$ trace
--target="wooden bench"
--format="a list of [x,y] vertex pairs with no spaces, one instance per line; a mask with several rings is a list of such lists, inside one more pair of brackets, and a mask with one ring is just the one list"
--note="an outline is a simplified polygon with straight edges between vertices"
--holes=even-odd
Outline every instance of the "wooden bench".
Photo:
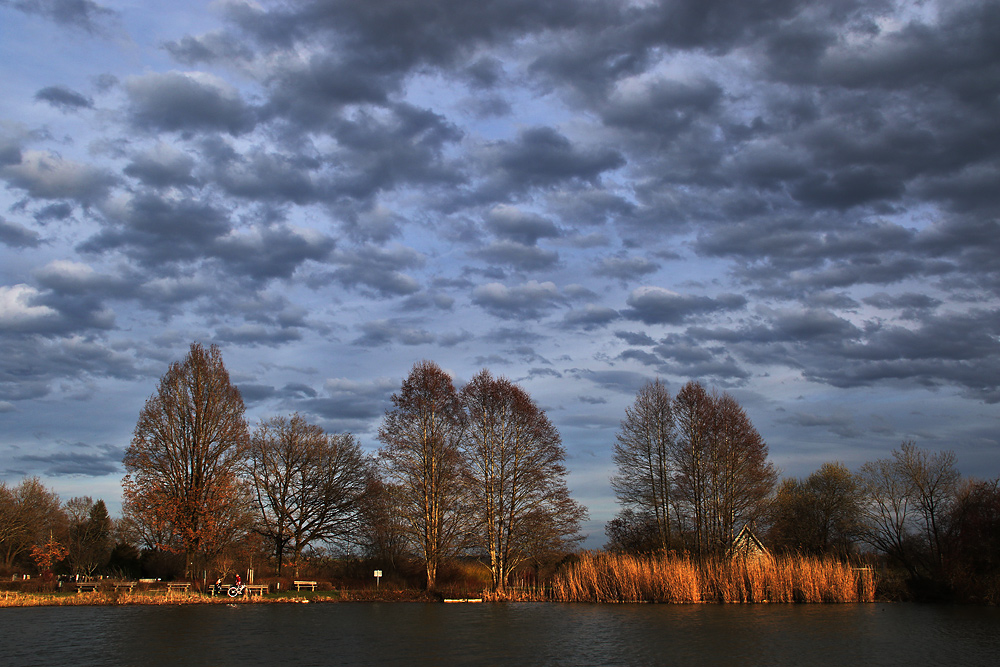
[[167,582],[167,589],[168,593],[173,592],[187,592],[191,586],[190,582]]
[[136,581],[117,581],[112,583],[113,587],[116,592],[124,589],[131,592],[136,585]]
[[[266,584],[246,584],[244,587],[247,594],[250,595],[263,595],[269,593],[269,586]],[[220,584],[219,589],[218,596],[227,596],[228,592],[232,585],[228,584]],[[213,587],[209,586],[207,593],[214,596],[216,594]]]
[[98,590],[102,582],[77,582],[75,584],[77,592],[94,592]]
[[297,590],[295,591],[300,591],[304,588],[309,588],[310,591],[315,591],[317,586],[317,581],[294,581],[293,584]]

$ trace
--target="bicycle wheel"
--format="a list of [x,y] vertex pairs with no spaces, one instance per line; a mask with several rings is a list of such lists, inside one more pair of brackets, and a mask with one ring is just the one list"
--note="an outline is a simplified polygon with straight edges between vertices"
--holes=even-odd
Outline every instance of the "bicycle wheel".
[[231,586],[228,590],[228,595],[233,598],[237,597],[240,593],[239,589],[235,586]]

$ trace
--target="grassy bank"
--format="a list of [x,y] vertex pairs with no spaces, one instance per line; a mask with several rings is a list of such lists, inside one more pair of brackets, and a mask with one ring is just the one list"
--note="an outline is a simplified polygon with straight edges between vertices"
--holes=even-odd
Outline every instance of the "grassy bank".
[[650,602],[685,603],[708,602],[737,603],[754,602],[870,602],[874,600],[875,583],[871,569],[856,569],[839,561],[802,557],[773,558],[765,557],[749,560],[721,560],[698,563],[683,557],[639,557],[611,554],[584,554],[579,561],[561,570],[553,580],[550,599],[571,602]]
[[224,596],[210,596],[195,592],[181,593],[167,593],[163,591],[127,592],[41,593],[0,592],[0,607],[59,606],[95,606],[152,605],[231,604],[253,604],[288,603],[297,604],[315,602],[359,602],[382,601],[386,602],[437,601],[436,597],[422,591],[381,589],[383,590],[341,590],[306,592],[283,592],[235,598]]

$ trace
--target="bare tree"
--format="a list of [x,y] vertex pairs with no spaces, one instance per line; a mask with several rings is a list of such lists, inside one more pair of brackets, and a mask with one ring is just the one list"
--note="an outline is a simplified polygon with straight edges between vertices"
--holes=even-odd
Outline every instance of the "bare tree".
[[297,569],[303,549],[316,542],[348,541],[356,533],[359,508],[367,487],[369,475],[369,463],[352,435],[328,435],[318,426],[309,423],[296,413],[291,418],[277,417],[262,421],[252,436],[249,457],[246,467],[253,488],[261,533],[273,544],[279,575],[287,546]]
[[184,553],[189,568],[195,555],[209,555],[221,549],[247,517],[247,492],[238,476],[239,468],[247,452],[249,436],[244,416],[244,405],[239,390],[231,383],[218,346],[207,349],[195,342],[183,362],[174,362],[161,379],[156,393],[148,399],[139,417],[132,442],[125,453],[124,464],[127,474],[123,481],[124,513],[132,518],[154,547]]
[[109,562],[112,548],[111,539],[112,523],[103,500],[94,501],[88,496],[70,498],[65,507],[69,520],[69,526],[67,546],[69,553],[69,560],[74,573],[87,576],[91,576]]
[[67,527],[67,518],[57,495],[45,487],[37,477],[24,478],[17,486],[11,488],[0,481],[0,553],[4,569],[10,569],[18,563],[27,564],[31,548],[42,544],[54,535],[62,540]]
[[955,458],[951,452],[928,454],[920,450],[911,442],[904,442],[891,456],[863,464],[859,472],[859,480],[864,492],[866,525],[863,537],[866,542],[895,559],[914,577],[940,573],[943,562],[945,519],[951,511],[958,492],[959,474],[955,468]]
[[677,435],[672,456],[676,469],[678,515],[684,518],[693,539],[692,550],[700,557],[705,554],[707,546],[707,506],[713,408],[711,397],[699,383],[688,382],[677,394],[674,400],[673,413],[677,429]]
[[570,498],[565,481],[565,452],[557,430],[525,391],[505,378],[494,378],[484,369],[460,392],[467,422],[463,446],[468,463],[469,499],[477,520],[473,538],[476,546],[487,554],[492,574],[493,590],[503,592],[511,573],[537,553],[552,551],[579,538],[579,523],[586,515],[585,510]]
[[911,557],[911,501],[912,492],[909,480],[900,472],[891,459],[882,458],[865,463],[859,471],[858,477],[865,496],[864,516],[866,524],[861,537],[868,544],[898,561],[914,576],[917,569]]
[[460,548],[464,537],[462,503],[462,458],[458,448],[463,428],[463,413],[451,378],[432,361],[422,361],[415,365],[403,383],[400,392],[392,396],[393,408],[386,413],[377,438],[384,444],[380,452],[387,483],[395,489],[399,509],[406,522],[409,539],[425,562],[427,589],[434,590],[439,563]]
[[904,443],[892,454],[902,473],[909,479],[913,502],[921,523],[931,561],[938,572],[943,568],[944,540],[947,519],[957,498],[960,475],[956,467],[956,459],[953,452],[947,451],[931,453],[921,450],[911,440]]
[[370,478],[361,506],[359,532],[359,541],[365,555],[377,560],[391,568],[395,568],[406,552],[407,532],[407,524],[400,509],[401,490],[397,487],[388,485],[373,474]]
[[699,556],[721,552],[729,546],[737,529],[743,525],[755,523],[766,511],[766,502],[777,481],[777,472],[768,459],[768,447],[750,421],[742,407],[728,394],[709,394],[698,382],[688,382],[674,398],[673,410],[677,431],[672,457],[676,468],[677,499],[678,513],[686,518],[692,538],[691,548]]
[[712,544],[723,549],[728,548],[738,529],[746,524],[753,524],[764,515],[768,502],[777,482],[777,470],[768,460],[768,447],[750,420],[745,411],[731,395],[724,393],[720,396],[713,396],[713,424],[711,446],[708,505],[709,533]]
[[652,517],[655,526],[658,548],[664,550],[670,548],[673,538],[671,515],[673,489],[674,463],[670,456],[674,448],[674,423],[671,397],[665,385],[659,379],[644,385],[638,393],[632,406],[626,409],[626,418],[621,423],[614,447],[614,456],[617,472],[610,480],[620,504],[643,516]]

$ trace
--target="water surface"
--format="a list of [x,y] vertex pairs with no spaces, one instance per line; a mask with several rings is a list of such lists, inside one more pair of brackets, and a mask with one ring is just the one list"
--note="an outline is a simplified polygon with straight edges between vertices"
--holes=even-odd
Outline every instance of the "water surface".
[[996,665],[1000,659],[1000,611],[994,608],[900,604],[835,605],[607,605],[539,603],[490,604],[375,603],[95,607],[41,607],[0,610],[0,662],[6,665],[217,665],[703,665]]

